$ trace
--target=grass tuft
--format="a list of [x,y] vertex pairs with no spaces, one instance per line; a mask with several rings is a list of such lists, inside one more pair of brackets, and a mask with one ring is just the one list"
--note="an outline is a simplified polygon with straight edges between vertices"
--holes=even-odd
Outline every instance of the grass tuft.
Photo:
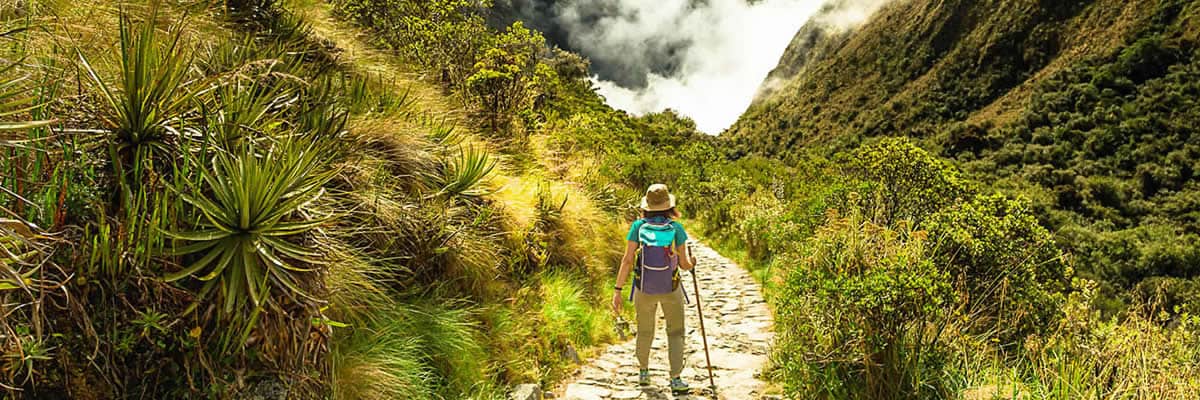
[[541,314],[545,322],[543,330],[547,333],[567,340],[565,342],[579,348],[590,346],[603,340],[607,331],[604,327],[607,319],[606,313],[587,300],[587,293],[581,283],[564,273],[549,272],[541,276],[541,287],[543,299]]
[[336,341],[332,350],[333,382],[332,387],[334,400],[379,400],[402,399],[424,400],[437,398],[434,388],[436,375],[425,361],[420,337],[414,332],[408,318],[402,314],[391,318],[385,318],[376,323],[357,329]]

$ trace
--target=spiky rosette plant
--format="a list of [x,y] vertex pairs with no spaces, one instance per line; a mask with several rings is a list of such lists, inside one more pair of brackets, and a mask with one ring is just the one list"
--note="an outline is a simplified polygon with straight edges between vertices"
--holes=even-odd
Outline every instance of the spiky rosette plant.
[[112,114],[101,116],[114,134],[119,150],[146,148],[164,150],[169,124],[188,111],[192,98],[185,88],[187,76],[192,63],[192,54],[183,46],[181,24],[172,27],[167,40],[160,40],[155,24],[158,14],[158,7],[153,7],[143,23],[134,23],[129,14],[122,13],[120,17],[120,83],[115,87],[105,82],[88,59],[81,53],[79,57],[83,67],[99,90]]
[[488,175],[495,169],[497,163],[486,150],[474,147],[462,147],[457,155],[447,160],[444,170],[437,183],[442,188],[440,193],[452,197],[461,197],[468,198],[486,195],[489,191],[483,184]]
[[191,277],[205,282],[199,291],[197,304],[217,294],[225,315],[239,319],[248,314],[243,337],[253,328],[258,314],[267,306],[281,306],[286,302],[303,303],[313,298],[305,289],[305,280],[324,263],[321,253],[300,243],[300,238],[327,220],[306,211],[306,206],[319,198],[324,192],[323,187],[336,173],[327,163],[326,147],[316,140],[303,143],[288,138],[262,150],[253,145],[241,146],[241,151],[217,153],[212,159],[210,168],[201,172],[201,187],[177,188],[183,200],[197,209],[201,217],[191,231],[169,232],[167,236],[189,243],[175,249],[174,254],[197,256],[187,267],[164,277],[169,283]]

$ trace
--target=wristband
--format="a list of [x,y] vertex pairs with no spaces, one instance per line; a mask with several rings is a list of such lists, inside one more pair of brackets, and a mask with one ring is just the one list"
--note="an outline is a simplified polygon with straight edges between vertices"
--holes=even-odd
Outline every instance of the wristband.
[[617,291],[621,291],[624,289],[620,286],[614,286],[614,289]]

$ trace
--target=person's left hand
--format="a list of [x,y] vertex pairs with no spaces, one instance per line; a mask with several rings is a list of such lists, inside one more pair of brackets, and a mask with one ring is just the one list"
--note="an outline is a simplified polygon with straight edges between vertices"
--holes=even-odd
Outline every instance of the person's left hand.
[[612,301],[612,310],[616,315],[620,315],[623,303],[622,294],[620,290],[614,290]]

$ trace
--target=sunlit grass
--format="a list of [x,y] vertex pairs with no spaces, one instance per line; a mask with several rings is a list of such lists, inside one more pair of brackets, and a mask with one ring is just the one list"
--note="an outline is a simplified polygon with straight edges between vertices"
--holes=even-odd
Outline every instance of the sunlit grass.
[[333,376],[332,388],[334,399],[346,399],[381,400],[401,398],[419,400],[436,398],[435,385],[435,372],[425,361],[419,332],[413,332],[406,313],[416,312],[400,308],[408,306],[391,305],[399,311],[391,311],[391,316],[357,327],[335,342],[332,352]]
[[608,312],[588,300],[584,284],[564,273],[549,272],[541,277],[541,285],[543,300],[540,314],[546,323],[543,329],[548,334],[565,336],[569,343],[581,348],[589,346],[607,338],[611,331],[608,327]]

